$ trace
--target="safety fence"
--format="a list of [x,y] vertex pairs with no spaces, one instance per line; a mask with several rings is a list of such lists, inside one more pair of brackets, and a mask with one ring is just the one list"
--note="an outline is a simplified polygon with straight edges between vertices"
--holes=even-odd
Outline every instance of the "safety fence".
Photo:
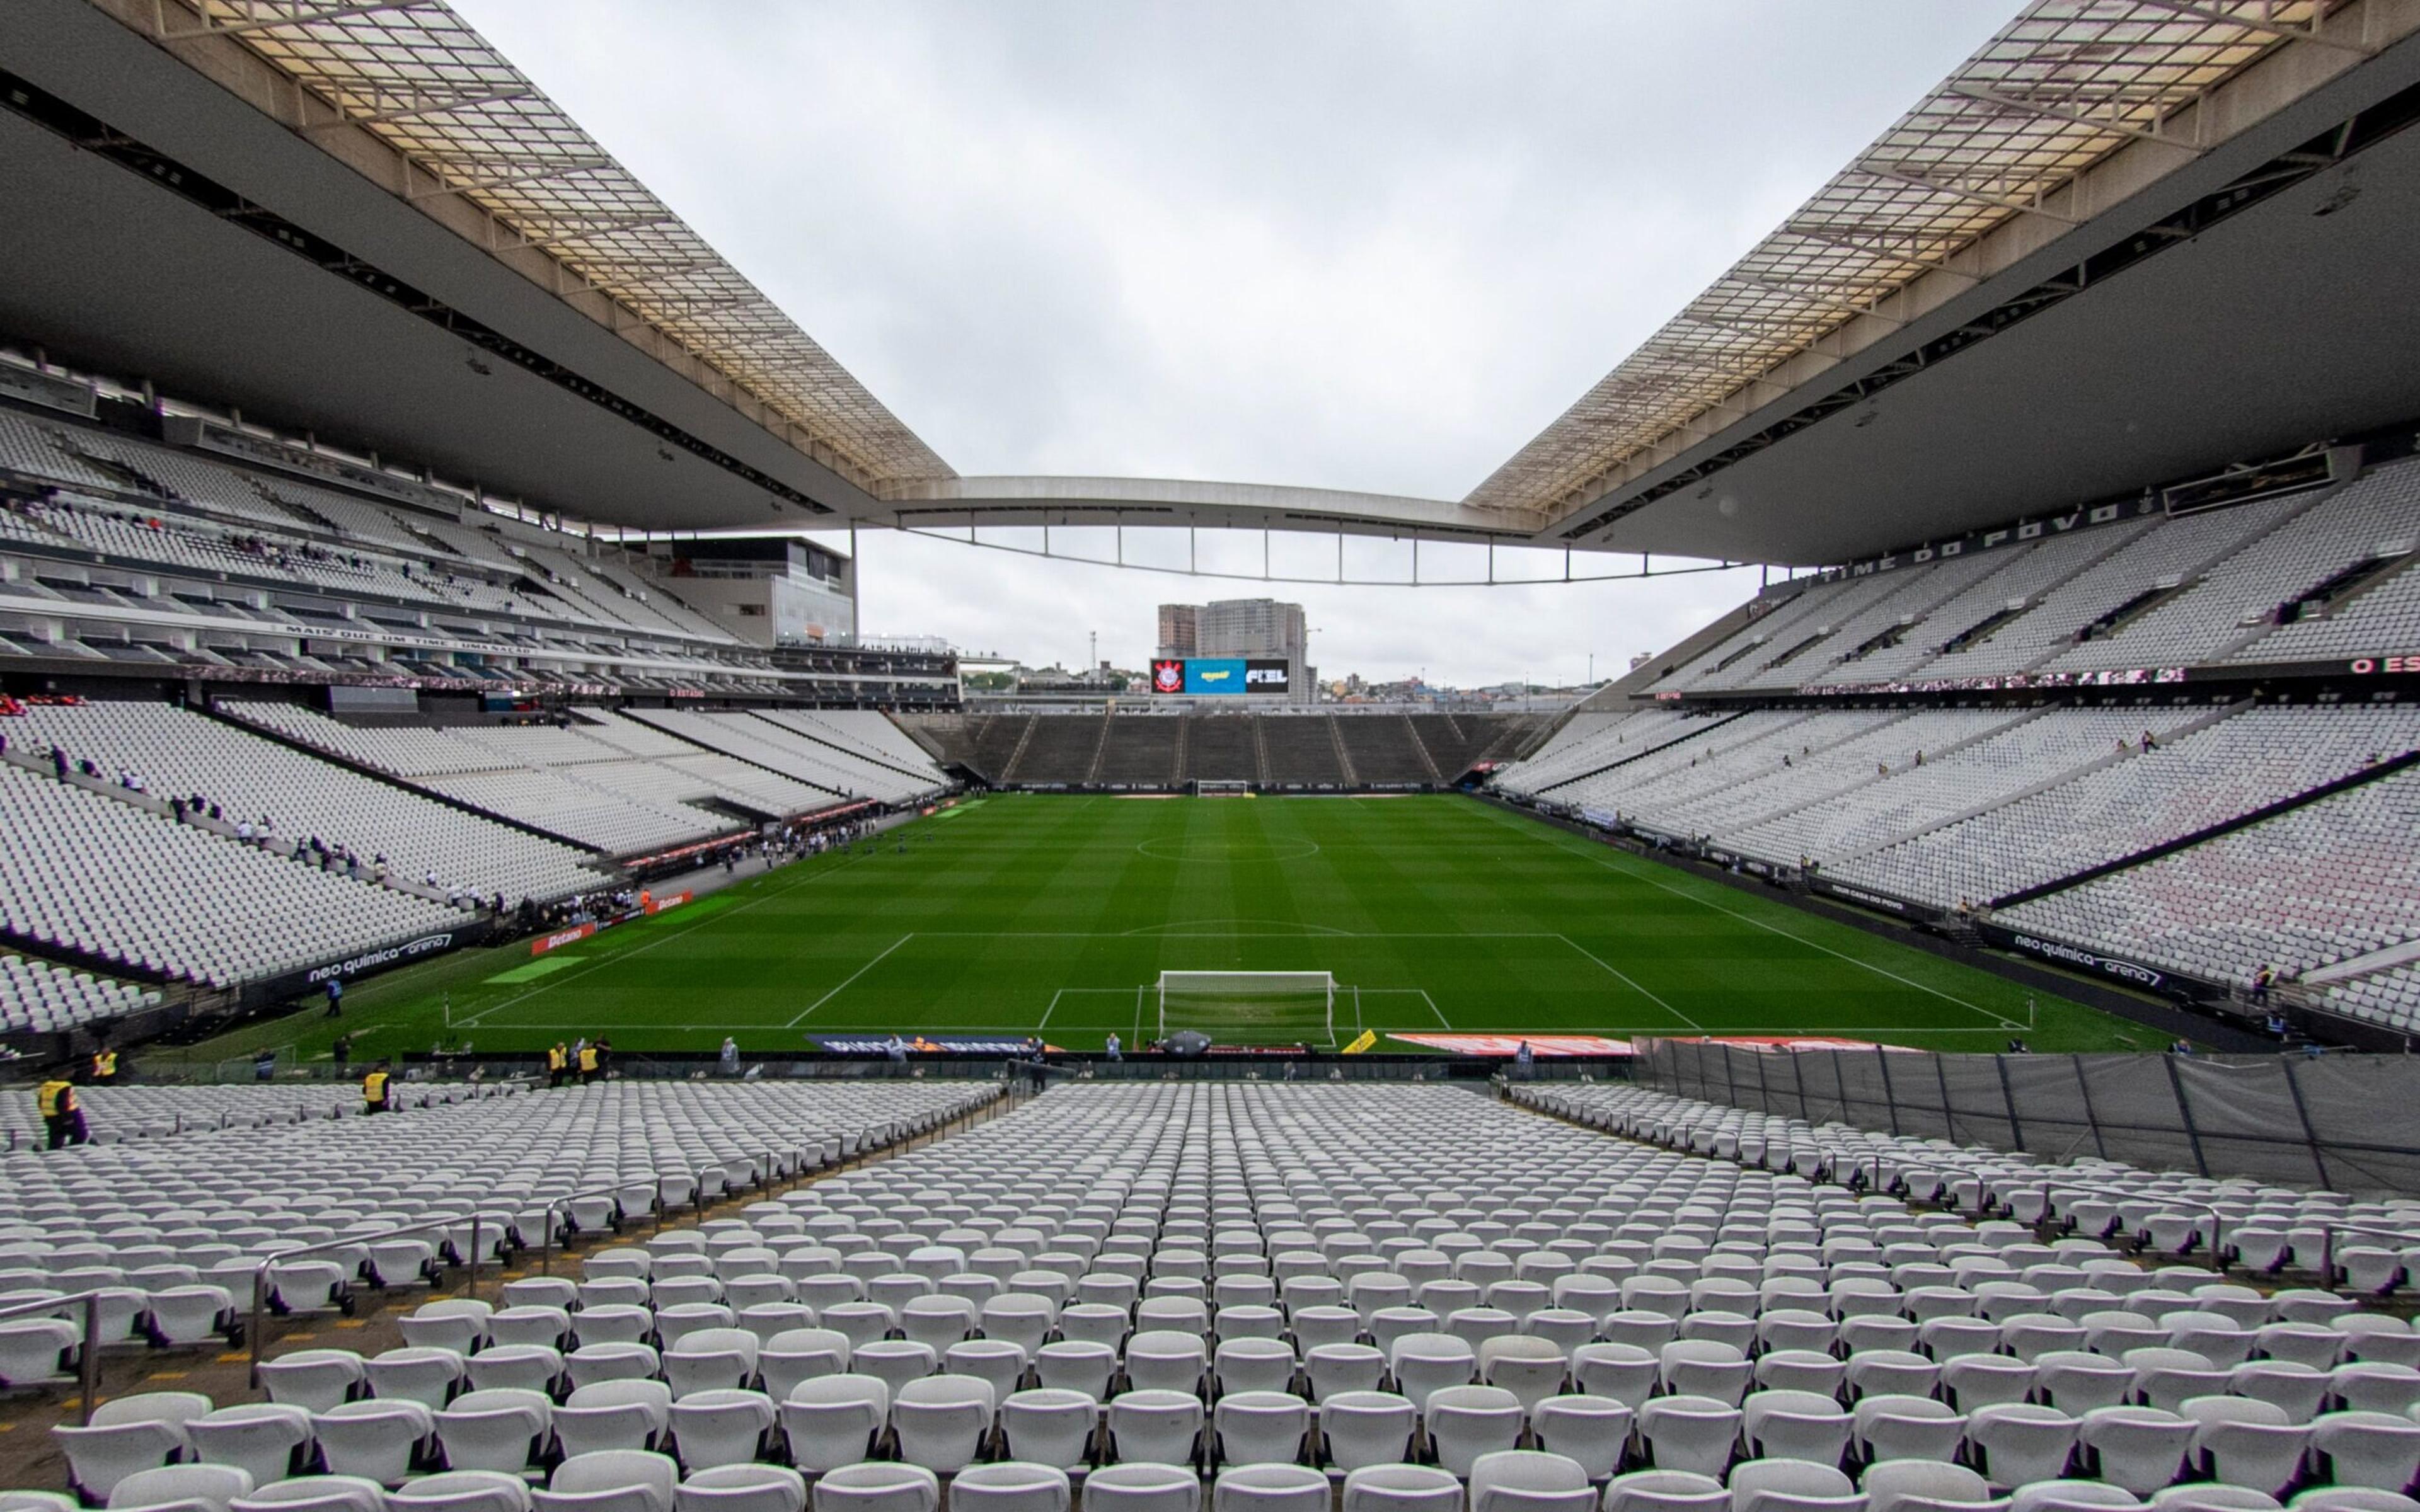
[[1947,1055],[1884,1049],[1776,1052],[1676,1040],[1653,1041],[1633,1069],[1636,1080],[1668,1092],[1795,1119],[2032,1153],[2049,1161],[2094,1155],[2140,1166],[2365,1192],[2420,1192],[2420,1058],[2402,1056],[2246,1057],[2157,1055]]

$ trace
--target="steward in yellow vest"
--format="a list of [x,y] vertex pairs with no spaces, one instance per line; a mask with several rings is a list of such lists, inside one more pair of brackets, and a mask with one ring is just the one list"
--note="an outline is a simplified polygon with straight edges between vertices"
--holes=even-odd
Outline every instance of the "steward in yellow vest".
[[54,1076],[40,1084],[37,1091],[38,1108],[48,1131],[48,1149],[56,1149],[65,1145],[85,1144],[89,1138],[83,1109],[71,1083],[63,1077]]

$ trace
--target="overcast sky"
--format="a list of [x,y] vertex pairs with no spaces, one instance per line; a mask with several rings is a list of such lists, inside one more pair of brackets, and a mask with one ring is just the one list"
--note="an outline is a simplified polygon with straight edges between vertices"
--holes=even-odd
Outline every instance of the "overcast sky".
[[[1458,499],[1557,415],[2008,19],[2012,0],[1860,0],[1854,4],[1519,0],[1518,5],[988,0],[984,3],[597,0],[456,0],[456,7],[961,472],[1119,474],[1259,481]],[[1081,658],[1089,630],[1122,666],[1148,655],[1156,602],[1263,594],[1305,601],[1321,670],[1469,684],[1602,671],[1665,645],[1754,591],[1754,571],[1637,582],[1507,589],[1272,588],[1065,565],[890,534],[861,536],[864,630],[933,634],[1043,663]]]

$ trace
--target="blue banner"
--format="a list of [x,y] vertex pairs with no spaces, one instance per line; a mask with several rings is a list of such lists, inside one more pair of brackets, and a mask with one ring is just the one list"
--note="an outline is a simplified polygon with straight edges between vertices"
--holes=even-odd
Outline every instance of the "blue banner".
[[1187,694],[1207,695],[1243,694],[1246,690],[1246,661],[1242,658],[1190,658],[1185,662],[1186,690]]

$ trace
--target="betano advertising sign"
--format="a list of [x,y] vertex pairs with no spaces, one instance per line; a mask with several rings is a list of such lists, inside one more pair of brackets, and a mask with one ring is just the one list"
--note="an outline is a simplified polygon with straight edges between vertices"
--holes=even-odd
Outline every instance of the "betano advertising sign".
[[1283,696],[1291,693],[1289,662],[1280,659],[1200,657],[1155,659],[1152,663],[1152,692],[1162,695],[1218,696],[1243,695]]

